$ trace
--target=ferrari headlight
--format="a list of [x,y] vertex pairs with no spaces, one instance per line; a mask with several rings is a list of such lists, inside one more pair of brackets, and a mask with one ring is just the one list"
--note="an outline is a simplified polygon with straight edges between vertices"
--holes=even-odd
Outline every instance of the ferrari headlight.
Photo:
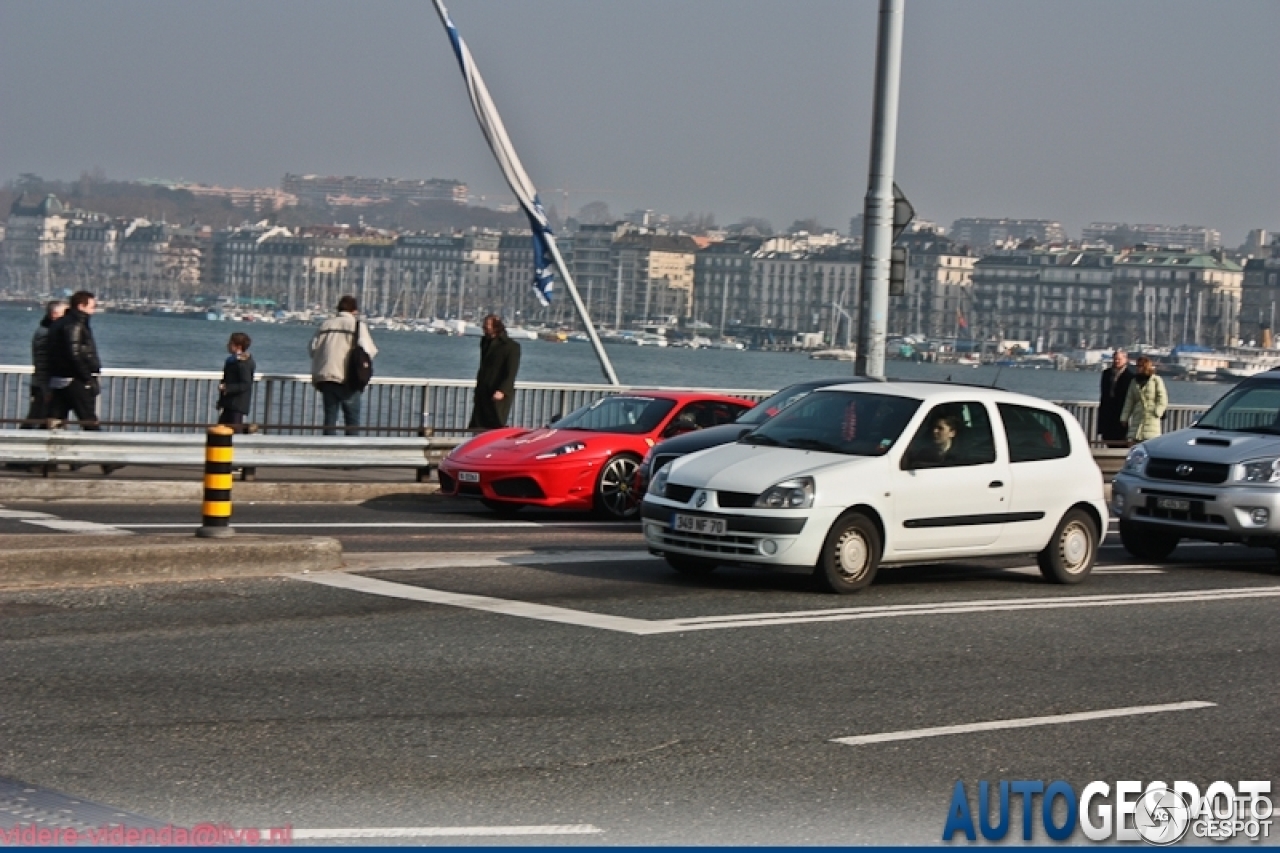
[[567,455],[583,450],[587,446],[582,442],[574,442],[562,446],[546,453],[538,454],[535,458],[539,460],[549,459]]
[[1139,444],[1130,449],[1126,457],[1122,471],[1130,473],[1141,473],[1148,459],[1149,454],[1143,445]]
[[796,509],[813,507],[815,487],[813,477],[799,477],[776,484],[764,492],[756,499],[754,506],[760,508],[777,508]]
[[1261,460],[1248,461],[1238,466],[1237,470],[1236,479],[1243,482],[1260,484],[1280,482],[1280,459],[1270,458]]
[[666,497],[666,488],[668,480],[668,474],[669,464],[663,466],[653,477],[648,487],[648,493],[652,494],[658,497]]

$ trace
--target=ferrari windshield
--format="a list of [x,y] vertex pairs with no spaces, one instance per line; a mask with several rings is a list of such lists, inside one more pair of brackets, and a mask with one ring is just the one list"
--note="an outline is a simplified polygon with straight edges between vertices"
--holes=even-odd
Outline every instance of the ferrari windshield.
[[638,434],[648,433],[657,427],[676,405],[673,400],[667,399],[630,396],[605,397],[589,405],[576,410],[554,424],[555,429]]
[[1269,434],[1280,434],[1280,382],[1270,381],[1256,381],[1241,384],[1221,399],[1195,424],[1195,428],[1229,430]]
[[786,408],[775,417],[739,440],[744,443],[864,456],[876,456],[887,452],[899,438],[921,403],[918,399],[870,393],[819,390],[808,395]]

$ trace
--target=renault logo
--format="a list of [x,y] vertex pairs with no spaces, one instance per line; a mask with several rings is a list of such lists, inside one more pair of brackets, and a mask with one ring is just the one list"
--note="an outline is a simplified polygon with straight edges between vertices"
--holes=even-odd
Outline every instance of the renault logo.
[[1175,468],[1175,472],[1180,476],[1185,477],[1190,475],[1193,470],[1193,465],[1182,463]]
[[708,497],[707,493],[704,491],[700,491],[698,496],[696,500],[696,507],[701,508],[707,503]]

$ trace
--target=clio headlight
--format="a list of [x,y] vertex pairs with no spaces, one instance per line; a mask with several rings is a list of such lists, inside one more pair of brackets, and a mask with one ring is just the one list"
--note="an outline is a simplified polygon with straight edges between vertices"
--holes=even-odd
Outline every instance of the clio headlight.
[[1122,471],[1137,474],[1141,473],[1148,459],[1149,455],[1147,451],[1143,445],[1139,444],[1130,449],[1125,460]]
[[582,442],[574,442],[562,446],[546,453],[538,454],[535,458],[539,460],[549,459],[574,453],[585,449],[586,445]]
[[758,508],[776,508],[795,509],[813,507],[815,487],[813,477],[800,477],[781,482],[764,491],[756,500],[754,506]]
[[1273,458],[1249,461],[1238,465],[1236,479],[1243,482],[1262,484],[1280,482],[1280,459]]
[[661,468],[653,477],[648,487],[648,493],[652,494],[658,497],[666,497],[666,490],[668,479],[669,463]]

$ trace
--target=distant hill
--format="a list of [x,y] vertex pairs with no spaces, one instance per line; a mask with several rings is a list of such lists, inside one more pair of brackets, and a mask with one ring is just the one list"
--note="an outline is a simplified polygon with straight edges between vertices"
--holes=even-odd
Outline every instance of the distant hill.
[[139,218],[185,225],[193,224],[208,225],[216,229],[267,219],[276,224],[289,226],[363,222],[369,226],[408,231],[446,231],[476,227],[501,229],[522,227],[526,222],[521,214],[446,202],[401,202],[360,207],[301,206],[272,211],[256,211],[251,207],[234,205],[227,199],[193,195],[190,191],[130,181],[118,181],[86,175],[75,181],[46,180],[33,175],[24,175],[0,188],[0,221],[7,216],[13,202],[24,190],[38,197],[50,193],[56,195],[68,209],[79,209],[112,217]]

